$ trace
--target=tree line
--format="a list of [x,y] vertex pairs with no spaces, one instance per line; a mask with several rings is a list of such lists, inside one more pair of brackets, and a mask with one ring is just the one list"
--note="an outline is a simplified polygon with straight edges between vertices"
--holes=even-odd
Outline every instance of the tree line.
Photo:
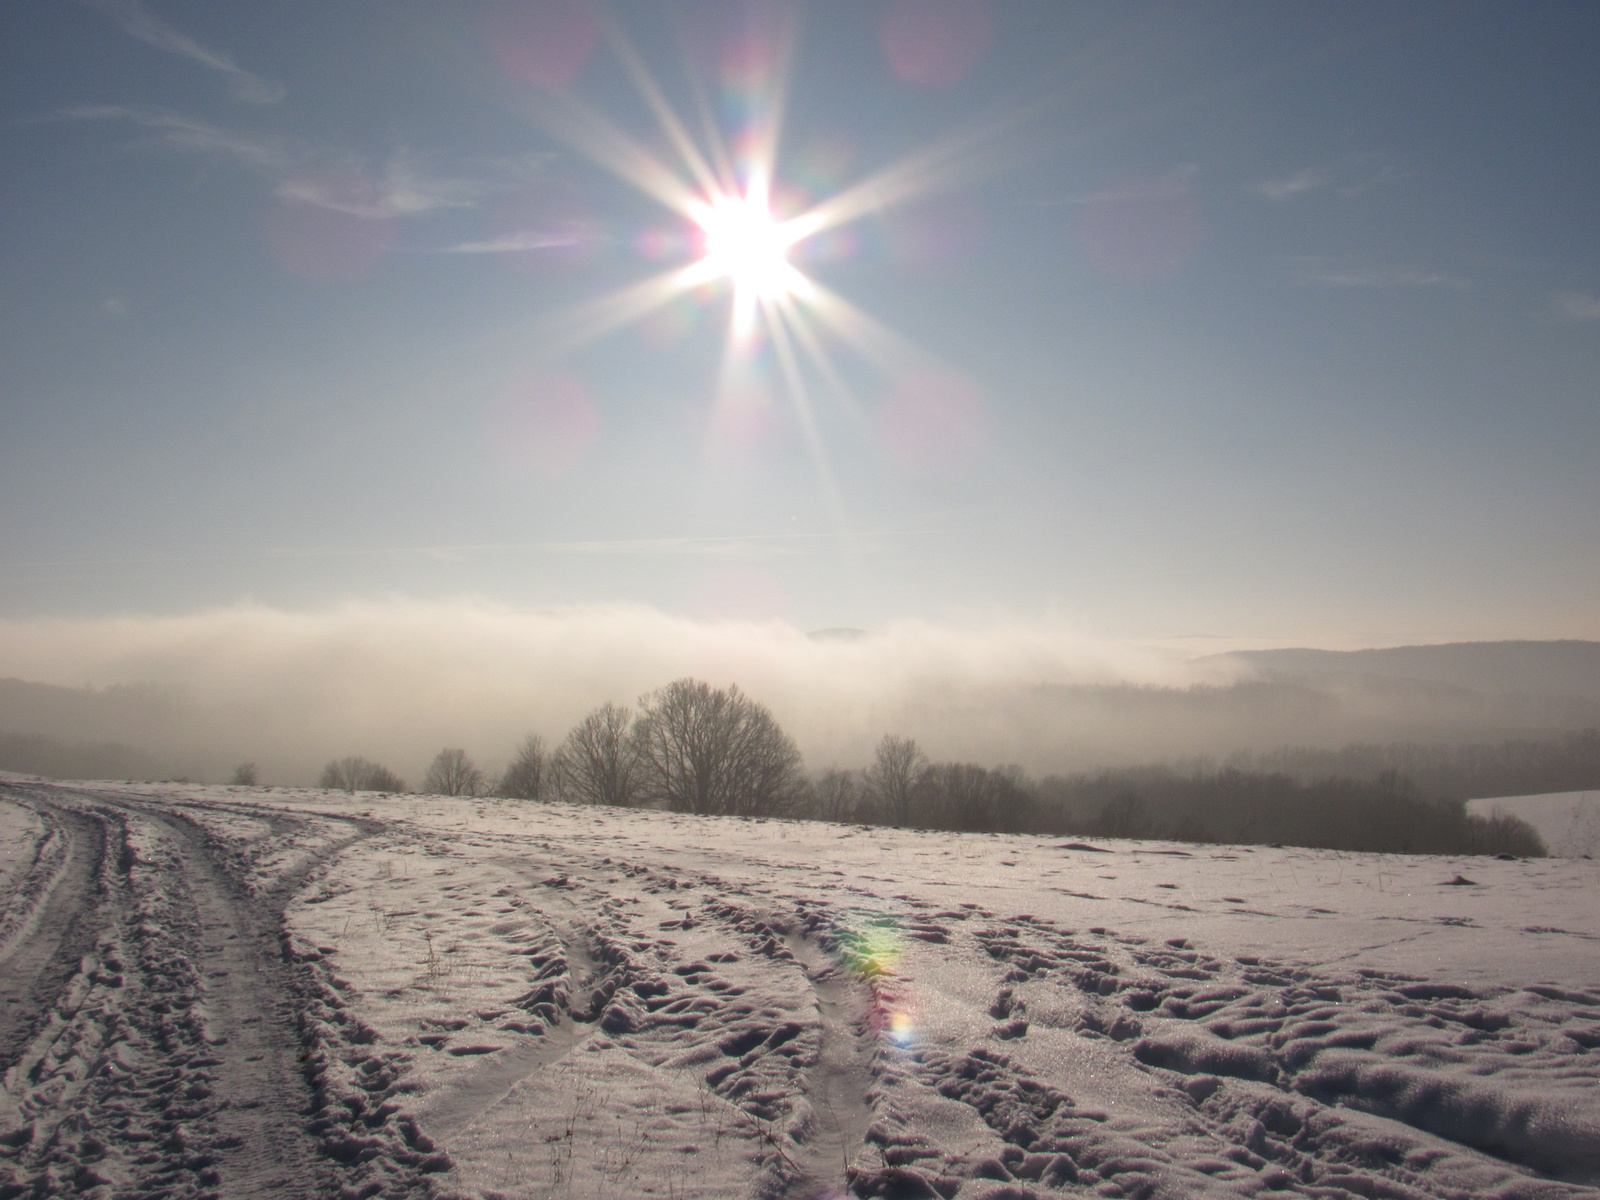
[[[1020,768],[931,760],[911,737],[885,735],[864,770],[831,768],[807,777],[798,748],[765,707],[732,686],[721,690],[696,679],[680,679],[642,697],[636,710],[606,702],[585,716],[552,751],[538,734],[526,737],[503,774],[491,780],[460,747],[438,753],[421,787],[425,793],[551,800],[621,807],[647,806],[703,815],[803,818],[948,831],[1151,838],[1239,844],[1287,844],[1359,851],[1539,855],[1546,851],[1532,827],[1515,818],[1480,818],[1467,813],[1462,797],[1430,795],[1393,768],[1366,779],[1340,775],[1302,781],[1281,770],[1144,767],[1031,780]],[[355,757],[329,763],[321,786],[349,790],[403,791],[406,784],[382,766]]]
[[[551,752],[537,733],[526,736],[502,776],[490,779],[459,747],[441,750],[428,769],[421,789],[428,794],[490,796],[628,807],[645,805],[704,815],[767,816],[804,815],[809,791],[799,750],[769,711],[733,685],[720,690],[700,680],[680,679],[640,698],[638,711],[608,702],[588,713]],[[405,784],[381,765],[355,758],[335,760],[324,771],[320,786],[345,790],[404,791]]]

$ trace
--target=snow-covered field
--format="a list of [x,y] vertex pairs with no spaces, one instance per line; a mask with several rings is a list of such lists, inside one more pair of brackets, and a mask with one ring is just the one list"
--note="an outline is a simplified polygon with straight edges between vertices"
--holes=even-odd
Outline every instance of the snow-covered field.
[[1502,814],[1519,817],[1534,827],[1552,855],[1566,857],[1600,857],[1600,792],[1594,791],[1569,792],[1473,800],[1468,802],[1468,811],[1479,816]]
[[1580,858],[1506,861],[1027,837],[928,834],[816,823],[726,820],[503,801],[169,785],[58,784],[0,781],[0,1196],[958,1197],[1101,1196],[1552,1197],[1600,1192],[1600,865]]

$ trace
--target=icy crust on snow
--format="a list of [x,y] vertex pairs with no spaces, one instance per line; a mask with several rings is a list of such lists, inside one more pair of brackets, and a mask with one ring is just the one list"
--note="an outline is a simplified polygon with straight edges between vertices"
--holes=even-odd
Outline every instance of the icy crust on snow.
[[[1593,861],[1449,859],[1268,848],[931,834],[800,822],[724,820],[501,801],[172,786],[143,790],[137,802],[189,823],[263,900],[285,900],[282,950],[311,1098],[309,1128],[347,1195],[518,1197],[911,1197],[1010,1200],[1090,1193],[1109,1196],[1503,1197],[1514,1200],[1600,1195],[1600,882]],[[35,1122],[60,1109],[41,1096]]]

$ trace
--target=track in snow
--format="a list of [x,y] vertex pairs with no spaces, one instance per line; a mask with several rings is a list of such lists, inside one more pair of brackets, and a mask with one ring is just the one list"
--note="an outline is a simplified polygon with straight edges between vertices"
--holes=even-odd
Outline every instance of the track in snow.
[[[6,799],[34,809],[61,844],[58,863],[38,861],[16,888],[35,895],[29,919],[12,923],[1,980],[0,1197],[53,1196],[65,1190],[86,1194],[305,1198],[336,1194],[351,1171],[321,1147],[312,1127],[313,1094],[304,1071],[304,1007],[281,949],[283,903],[328,856],[313,856],[266,888],[251,892],[239,858],[181,807],[154,804],[148,796],[15,783],[3,786]],[[273,816],[274,836],[292,841],[306,820]],[[332,853],[362,833],[346,821],[347,836],[334,842]]]
[[105,842],[102,822],[69,809],[42,803],[33,806],[46,831],[35,847],[35,857],[3,898],[3,923],[0,927],[0,1074],[12,1067],[78,969],[82,956],[93,945],[99,890],[98,873],[103,859]]

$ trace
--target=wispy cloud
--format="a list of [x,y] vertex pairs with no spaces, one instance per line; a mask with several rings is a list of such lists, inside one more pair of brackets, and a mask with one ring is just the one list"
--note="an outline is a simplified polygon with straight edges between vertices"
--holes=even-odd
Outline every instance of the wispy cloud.
[[1556,313],[1564,319],[1575,322],[1585,322],[1600,321],[1600,298],[1585,293],[1572,291],[1560,293],[1552,298]]
[[279,135],[232,130],[161,109],[118,105],[84,105],[67,109],[58,115],[66,119],[126,122],[150,134],[140,143],[175,153],[229,162],[269,181],[275,195],[285,199],[368,218],[416,216],[451,208],[468,208],[516,186],[538,173],[543,158],[505,159],[476,163],[476,173],[452,173],[434,169],[423,157],[403,148],[375,167],[359,155],[309,144]]
[[[404,150],[392,156],[378,171],[367,171],[346,163],[334,174],[310,174],[282,181],[275,190],[280,197],[359,216],[376,217],[421,215],[444,209],[474,207],[489,196],[505,188],[507,180],[457,176],[431,172],[417,157]],[[351,179],[360,180],[366,187],[351,187]]]
[[438,249],[434,253],[467,254],[495,254],[514,253],[576,246],[588,240],[573,231],[525,231],[494,239],[468,242]]
[[1299,285],[1346,288],[1442,287],[1455,290],[1467,290],[1471,285],[1467,279],[1426,268],[1389,265],[1349,265],[1314,256],[1288,257],[1294,282]]
[[1416,172],[1405,168],[1389,165],[1374,168],[1369,161],[1356,161],[1308,166],[1281,177],[1259,180],[1245,185],[1245,191],[1273,202],[1283,202],[1329,188],[1348,199],[1380,186],[1412,177]]
[[132,123],[154,134],[143,143],[179,153],[230,161],[251,171],[270,175],[292,170],[305,156],[286,139],[276,135],[247,133],[225,129],[211,124],[158,109],[120,105],[80,105],[63,110],[59,115],[67,119],[91,121],[118,121]]
[[227,78],[236,99],[252,104],[274,104],[284,99],[285,90],[282,86],[242,68],[226,54],[206,46],[156,16],[139,0],[83,0],[87,5],[115,22],[130,36],[154,48],[189,60]]
[[1327,168],[1309,167],[1284,177],[1259,181],[1247,185],[1247,191],[1273,201],[1282,201],[1320,189],[1328,184],[1330,176]]

